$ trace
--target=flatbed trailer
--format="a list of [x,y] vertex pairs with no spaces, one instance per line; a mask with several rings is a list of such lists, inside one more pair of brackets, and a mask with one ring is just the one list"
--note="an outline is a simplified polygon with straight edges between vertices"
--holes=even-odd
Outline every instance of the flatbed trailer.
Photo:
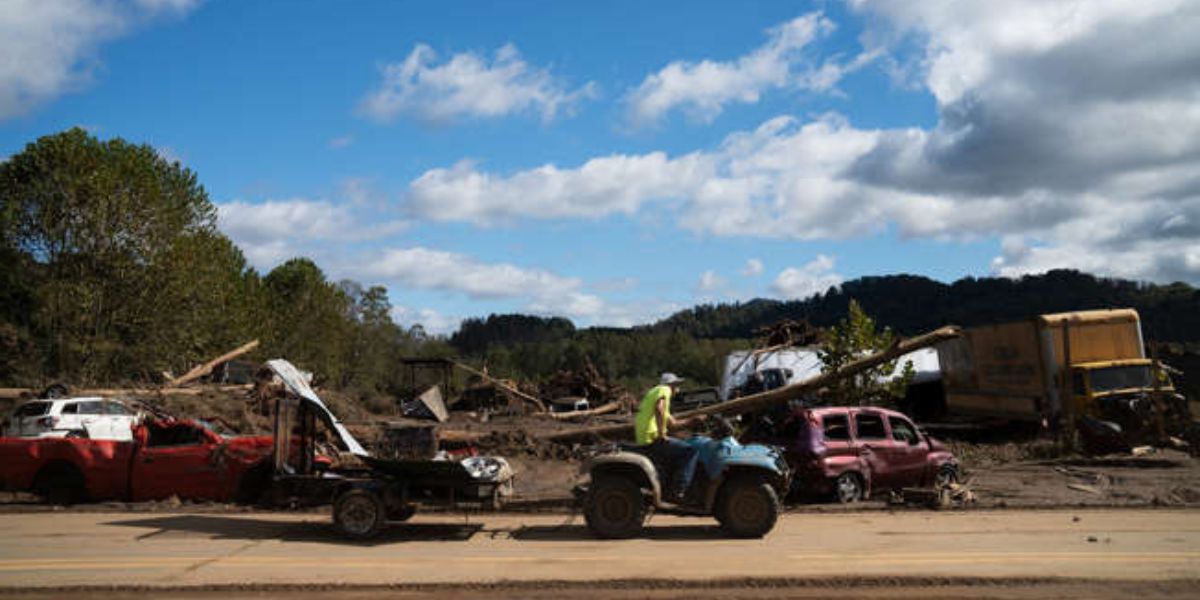
[[[264,487],[262,502],[267,504],[315,506],[332,505],[334,525],[347,537],[363,540],[378,535],[388,523],[408,519],[422,506],[499,508],[512,491],[512,470],[504,459],[497,457],[470,457],[460,460],[391,460],[371,456],[324,405],[292,365],[282,360],[272,360],[267,363],[284,385],[275,402],[273,465]],[[318,421],[335,436],[339,447],[354,456],[349,465],[332,467],[317,458]]]

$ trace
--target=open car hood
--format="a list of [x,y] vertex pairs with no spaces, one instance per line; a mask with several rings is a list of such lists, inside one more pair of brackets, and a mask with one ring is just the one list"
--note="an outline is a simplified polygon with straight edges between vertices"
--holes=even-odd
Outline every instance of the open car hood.
[[345,448],[353,454],[360,457],[366,457],[370,455],[341,423],[315,393],[297,368],[288,361],[283,359],[273,359],[267,361],[266,365],[275,373],[289,390],[303,401],[307,402],[315,408],[318,415],[332,431],[336,432]]

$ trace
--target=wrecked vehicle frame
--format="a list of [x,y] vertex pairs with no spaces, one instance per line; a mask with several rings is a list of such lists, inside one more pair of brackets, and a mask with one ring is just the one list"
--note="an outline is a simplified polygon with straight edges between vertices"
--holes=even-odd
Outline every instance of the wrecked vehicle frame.
[[[262,491],[258,499],[259,504],[294,506],[332,505],[334,525],[343,535],[355,539],[367,539],[378,535],[390,521],[402,521],[411,517],[419,505],[468,506],[497,509],[512,492],[512,471],[504,459],[496,457],[470,457],[460,461],[420,460],[390,460],[371,456],[324,404],[294,367],[285,360],[273,360],[266,363],[284,385],[275,399],[273,449],[270,467],[260,472]],[[327,432],[331,433],[338,448],[354,456],[348,465],[332,465],[317,454],[318,441]],[[326,432],[317,430],[318,421],[325,426]]]

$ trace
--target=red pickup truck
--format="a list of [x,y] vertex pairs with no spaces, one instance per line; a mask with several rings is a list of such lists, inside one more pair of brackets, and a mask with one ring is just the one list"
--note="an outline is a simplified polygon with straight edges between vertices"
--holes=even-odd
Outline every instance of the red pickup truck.
[[162,499],[175,495],[181,498],[226,501],[235,499],[244,481],[261,469],[250,470],[271,454],[272,436],[232,437],[220,435],[200,420],[155,419],[133,427],[133,441],[50,438],[0,438],[0,489],[37,493],[54,504],[68,504],[85,500],[119,500],[140,501]]

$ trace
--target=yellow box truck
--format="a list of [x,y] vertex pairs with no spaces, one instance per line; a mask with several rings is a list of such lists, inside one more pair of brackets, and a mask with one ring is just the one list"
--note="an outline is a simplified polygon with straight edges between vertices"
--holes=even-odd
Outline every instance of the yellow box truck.
[[[947,412],[951,414],[996,417],[1015,420],[1052,422],[1063,413],[1067,401],[1075,418],[1087,415],[1104,419],[1106,399],[1127,399],[1133,395],[1147,396],[1151,393],[1174,394],[1170,382],[1154,373],[1152,362],[1144,355],[1144,344],[1138,312],[1131,309],[1081,311],[1041,315],[1026,320],[967,328],[961,337],[938,345]],[[1068,398],[1064,399],[1063,376],[1069,377]]]

